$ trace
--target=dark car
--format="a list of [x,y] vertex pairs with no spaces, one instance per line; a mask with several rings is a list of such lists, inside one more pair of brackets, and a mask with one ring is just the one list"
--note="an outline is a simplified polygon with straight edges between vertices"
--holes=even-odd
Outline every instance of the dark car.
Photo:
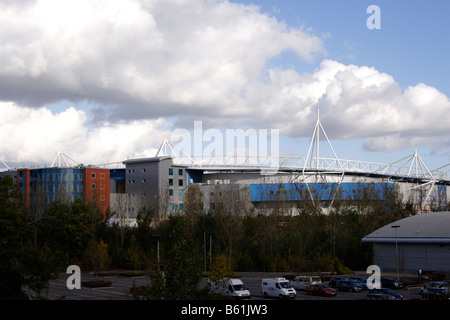
[[449,292],[448,283],[446,282],[432,282],[431,284],[425,285],[420,289],[420,293],[422,297],[423,298],[435,300],[448,299],[449,297]]
[[313,284],[315,285],[308,286],[305,290],[305,291],[307,294],[323,296],[336,296],[337,293],[335,289],[331,288],[328,286],[320,284]]
[[351,280],[341,280],[337,282],[336,286],[337,290],[342,291],[354,292],[358,292],[362,291],[362,286],[355,282]]
[[425,287],[420,290],[421,295],[423,299],[438,300],[450,300],[450,296],[449,296],[448,292],[441,288],[434,287],[430,288]]
[[336,286],[339,281],[346,280],[351,280],[347,277],[334,277],[329,280],[329,286],[332,288],[336,288]]
[[366,298],[368,300],[403,300],[403,296],[400,294],[388,288],[380,288],[378,289],[374,289],[370,290]]
[[348,278],[362,286],[363,290],[368,290],[367,283],[367,279],[363,277],[359,276],[352,276]]
[[398,281],[393,278],[388,278],[384,277],[386,278],[381,278],[381,284],[383,288],[398,289],[403,288],[403,283]]

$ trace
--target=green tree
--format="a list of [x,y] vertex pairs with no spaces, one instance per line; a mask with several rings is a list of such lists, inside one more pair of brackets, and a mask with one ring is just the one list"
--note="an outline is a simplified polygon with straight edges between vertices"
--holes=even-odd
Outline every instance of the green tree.
[[89,205],[77,199],[74,203],[70,204],[55,202],[48,207],[44,214],[40,228],[40,242],[42,247],[46,247],[52,250],[57,259],[60,269],[64,270],[68,265],[80,263],[89,244],[94,235],[95,228],[90,226],[92,221],[89,212]]
[[195,299],[199,293],[199,286],[202,275],[202,258],[200,248],[191,241],[184,239],[175,242],[166,259],[166,288],[169,299]]
[[9,175],[0,179],[0,299],[23,299],[28,298],[27,294],[22,290],[22,287],[28,287],[39,295],[44,289],[48,288],[49,280],[54,277],[55,266],[51,251],[45,250],[39,250],[34,246],[31,229],[31,221],[30,216],[27,212],[23,210],[21,194],[17,186]]
[[216,256],[212,265],[210,277],[211,282],[215,283],[217,287],[221,287],[225,288],[226,286],[226,281],[232,277],[233,277],[233,273],[228,263],[227,264],[227,259],[225,255],[221,254]]

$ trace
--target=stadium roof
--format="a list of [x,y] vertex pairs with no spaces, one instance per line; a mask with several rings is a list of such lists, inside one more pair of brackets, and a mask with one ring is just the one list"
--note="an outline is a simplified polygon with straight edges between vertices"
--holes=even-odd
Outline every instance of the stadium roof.
[[450,212],[447,211],[443,212],[435,212],[416,215],[399,220],[389,224],[371,233],[362,239],[362,242],[381,243],[395,243],[396,241],[399,243],[413,243],[448,244],[450,243]]

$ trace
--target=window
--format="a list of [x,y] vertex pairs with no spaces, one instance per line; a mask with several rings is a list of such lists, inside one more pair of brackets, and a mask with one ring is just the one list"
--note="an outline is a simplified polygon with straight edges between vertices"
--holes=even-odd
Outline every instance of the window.
[[169,196],[173,196],[173,194],[174,194],[172,189],[170,189],[169,192]]
[[173,179],[169,179],[169,186],[173,186]]
[[91,176],[92,179],[95,179],[96,178],[96,174],[94,173],[92,173]]
[[169,211],[173,211],[174,209],[174,204],[173,203],[169,203]]
[[91,184],[91,188],[93,191],[96,187],[96,185],[95,184]]
[[169,175],[172,176],[173,174],[173,168],[169,168]]
[[178,186],[179,185],[181,188],[183,185],[183,179],[182,181],[180,178]]
[[179,169],[179,173],[178,171],[179,176],[183,176],[183,169]]
[[184,191],[183,190],[179,190],[178,195],[180,197],[184,197]]
[[184,207],[183,204],[179,204],[179,210],[182,211],[183,211]]
[[100,179],[105,179],[105,173],[100,173]]

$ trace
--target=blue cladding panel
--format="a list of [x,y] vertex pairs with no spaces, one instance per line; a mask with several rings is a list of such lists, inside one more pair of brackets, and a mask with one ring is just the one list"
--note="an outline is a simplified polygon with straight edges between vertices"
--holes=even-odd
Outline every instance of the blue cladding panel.
[[356,200],[362,198],[366,192],[376,196],[380,200],[385,200],[387,194],[393,192],[395,187],[393,183],[311,183],[284,183],[280,184],[250,184],[251,201],[255,202],[264,201],[295,201],[310,200],[310,191],[313,195],[314,199],[325,201],[332,200],[337,190],[340,194],[335,199],[352,200]]
[[196,183],[200,183],[202,182],[203,172],[202,170],[195,170],[187,169],[188,177],[188,185],[190,185],[190,180],[192,179],[194,184]]

